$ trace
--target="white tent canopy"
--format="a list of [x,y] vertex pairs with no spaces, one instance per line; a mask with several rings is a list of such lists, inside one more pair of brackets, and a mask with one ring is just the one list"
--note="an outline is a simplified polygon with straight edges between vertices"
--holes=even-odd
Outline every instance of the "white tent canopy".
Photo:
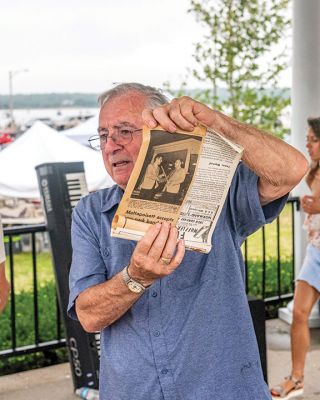
[[21,198],[40,198],[40,196],[35,168],[39,164],[51,162],[65,162],[84,161],[85,173],[89,191],[93,191],[105,187],[110,187],[113,183],[111,178],[107,173],[104,167],[101,154],[83,146],[77,143],[39,121],[36,121],[34,125],[13,143],[0,152],[0,196],[16,197]]
[[96,135],[97,135],[98,121],[99,116],[97,114],[86,121],[80,124],[73,128],[62,131],[63,134],[73,140],[79,143],[87,146],[89,145],[88,140],[91,136]]

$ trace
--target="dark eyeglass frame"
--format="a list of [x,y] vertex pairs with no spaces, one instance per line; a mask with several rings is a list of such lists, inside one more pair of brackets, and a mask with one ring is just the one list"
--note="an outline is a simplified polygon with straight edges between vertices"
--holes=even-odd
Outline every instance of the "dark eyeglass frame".
[[[96,150],[100,150],[104,148],[108,140],[108,139],[112,139],[116,144],[121,145],[126,145],[132,142],[133,137],[133,133],[144,130],[141,128],[131,128],[122,126],[120,127],[116,127],[112,130],[118,131],[111,135],[110,135],[108,129],[100,128],[97,129],[99,135],[95,135],[91,136],[88,140],[90,147]],[[121,130],[126,131],[128,135],[127,137],[121,134]],[[107,132],[109,133],[101,133],[102,132]]]

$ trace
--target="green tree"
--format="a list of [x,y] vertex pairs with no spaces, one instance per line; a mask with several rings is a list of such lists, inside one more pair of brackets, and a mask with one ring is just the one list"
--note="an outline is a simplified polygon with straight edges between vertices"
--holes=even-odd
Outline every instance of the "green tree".
[[[191,72],[198,80],[207,84],[208,89],[197,92],[195,96],[198,100],[223,111],[235,118],[244,122],[255,125],[272,132],[282,138],[286,130],[279,120],[282,111],[290,102],[288,90],[279,89],[280,73],[287,68],[287,50],[284,39],[287,34],[290,23],[288,16],[288,8],[290,0],[206,0],[198,1],[192,0],[189,12],[195,15],[196,20],[207,30],[203,40],[195,45],[195,59],[199,67]],[[227,96],[220,96],[223,89],[227,92]]]

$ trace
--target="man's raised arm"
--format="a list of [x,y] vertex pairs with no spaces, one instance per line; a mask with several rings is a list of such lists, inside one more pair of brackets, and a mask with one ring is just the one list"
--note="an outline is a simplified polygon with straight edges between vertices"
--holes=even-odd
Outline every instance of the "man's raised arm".
[[171,101],[171,102],[153,109],[145,109],[143,113],[144,122],[152,129],[159,124],[168,131],[173,132],[178,128],[191,131],[198,125],[201,124],[213,129],[213,130],[240,145],[244,148],[243,160],[250,169],[255,172],[259,179],[258,187],[261,204],[264,205],[288,193],[291,189],[297,185],[306,173],[308,168],[308,162],[302,153],[280,139],[258,129],[235,120],[188,97],[182,97]]

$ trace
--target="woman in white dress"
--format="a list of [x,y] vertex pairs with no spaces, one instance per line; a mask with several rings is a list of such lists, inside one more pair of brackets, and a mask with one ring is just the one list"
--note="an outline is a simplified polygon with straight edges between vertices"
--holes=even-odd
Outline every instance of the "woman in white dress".
[[292,364],[291,373],[281,384],[277,385],[271,389],[272,399],[291,399],[303,395],[304,371],[306,356],[309,348],[310,336],[308,321],[309,316],[314,305],[319,298],[320,292],[320,165],[320,118],[308,118],[307,147],[311,161],[310,168],[306,178],[306,181],[311,190],[312,195],[305,195],[300,199],[302,208],[307,214],[304,227],[307,231],[308,243],[306,254],[303,265],[296,280],[293,310],[293,320],[291,328],[291,354]]

